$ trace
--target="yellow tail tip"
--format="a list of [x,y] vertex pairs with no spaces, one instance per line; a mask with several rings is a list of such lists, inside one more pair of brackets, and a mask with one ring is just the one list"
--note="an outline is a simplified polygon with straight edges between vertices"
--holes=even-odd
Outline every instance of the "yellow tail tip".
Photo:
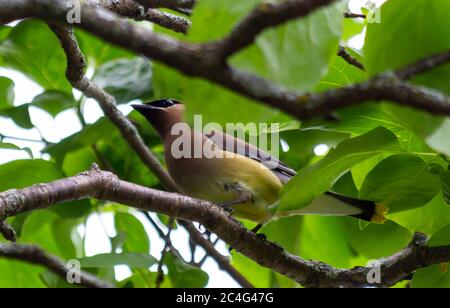
[[389,208],[383,204],[379,203],[378,202],[375,206],[375,213],[372,217],[370,222],[373,223],[380,224],[384,224],[386,221],[387,220],[385,216],[389,212]]

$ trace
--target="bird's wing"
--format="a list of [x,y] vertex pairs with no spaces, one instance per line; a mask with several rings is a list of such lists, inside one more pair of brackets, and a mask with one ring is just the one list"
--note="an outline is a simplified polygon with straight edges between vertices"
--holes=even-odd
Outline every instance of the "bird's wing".
[[[361,219],[374,222],[384,222],[385,206],[377,204],[373,202],[345,196],[328,190],[324,195],[317,198],[308,206],[299,210],[297,214],[341,215],[352,216]],[[297,172],[284,163],[275,158],[266,152],[242,140],[230,135],[217,131],[212,131],[204,136],[208,138],[216,145],[223,150],[251,158],[269,168],[280,180],[283,184],[287,182],[296,175]]]
[[212,141],[212,142],[223,150],[250,158],[262,164],[271,170],[280,180],[283,184],[287,182],[296,175],[296,171],[287,165],[266,152],[242,140],[221,132],[214,130],[204,135]]

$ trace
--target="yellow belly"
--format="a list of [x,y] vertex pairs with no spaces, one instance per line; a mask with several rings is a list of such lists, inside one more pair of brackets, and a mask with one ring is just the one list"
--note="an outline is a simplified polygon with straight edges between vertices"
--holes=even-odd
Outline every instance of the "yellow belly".
[[233,190],[229,190],[225,189],[226,185],[237,185],[252,194],[254,202],[249,202],[233,206],[235,216],[261,223],[265,222],[270,219],[271,214],[268,208],[278,200],[282,185],[280,181],[269,169],[255,161],[240,155],[232,157],[205,159],[190,159],[189,163],[173,160],[170,170],[172,176],[184,193],[193,197],[206,200],[217,203],[222,203],[232,201],[238,199],[239,193]]

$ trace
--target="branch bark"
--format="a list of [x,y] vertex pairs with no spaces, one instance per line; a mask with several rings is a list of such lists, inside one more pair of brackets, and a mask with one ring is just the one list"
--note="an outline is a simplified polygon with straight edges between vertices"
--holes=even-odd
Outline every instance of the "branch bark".
[[138,2],[146,8],[166,8],[186,15],[190,15],[194,6],[196,2],[196,0],[135,0]]
[[[116,107],[115,99],[93,83],[85,76],[84,72],[86,64],[84,56],[81,51],[78,44],[72,28],[57,24],[50,24],[49,26],[58,38],[67,56],[67,61],[66,76],[73,87],[81,91],[85,96],[93,98],[97,100],[106,116],[118,127],[124,138],[130,146],[138,155],[143,162],[156,176],[167,190],[174,192],[180,191],[171,178],[145,144],[134,126]],[[236,269],[234,269],[226,257],[217,252],[213,246],[211,249],[209,241],[204,241],[202,236],[196,228],[191,223],[184,221],[179,221],[179,224],[183,226],[187,231],[192,239],[204,249],[209,252],[211,257],[218,263],[220,268],[224,270],[242,286],[247,287],[252,286],[244,276],[238,275]]]
[[[303,93],[287,90],[255,75],[235,69],[223,61],[223,52],[218,46],[226,49],[225,55],[233,53],[238,50],[235,46],[243,48],[253,41],[254,37],[267,28],[308,13],[333,1],[290,0],[270,5],[271,12],[280,12],[281,17],[272,13],[257,13],[262,9],[259,7],[238,25],[228,37],[218,42],[199,44],[192,44],[175,40],[153,32],[148,29],[119,18],[113,13],[104,9],[87,5],[82,6],[82,23],[76,25],[98,36],[111,43],[136,52],[177,69],[185,74],[204,78],[229,89],[283,111],[301,120],[323,115],[344,107],[370,100],[375,101],[390,100],[395,103],[422,109],[435,114],[450,115],[450,98],[436,93],[431,90],[414,86],[402,81],[398,77],[386,79],[384,75],[377,76],[365,82],[317,94]],[[0,18],[17,19],[29,17],[66,22],[66,9],[63,0],[3,0],[0,4]],[[422,73],[435,66],[422,66],[422,70],[411,69],[419,64],[414,64],[409,67],[413,73]],[[254,28],[247,25],[249,19],[262,22]],[[323,103],[333,95],[337,95],[332,104]],[[449,60],[445,56],[443,61],[435,62],[441,65]],[[264,21],[268,17],[273,17],[272,22]],[[294,3],[303,9],[293,9]],[[251,35],[244,33],[242,29],[247,29]],[[241,40],[238,35],[243,35]],[[395,92],[402,93],[398,96]],[[292,9],[292,13],[288,9]]]
[[[34,264],[43,266],[45,267],[66,281],[68,275],[70,270],[60,259],[50,254],[38,247],[33,245],[17,244],[0,244],[0,257],[19,260]],[[102,281],[90,274],[85,272],[80,272],[80,285],[89,288],[112,288],[112,286]]]
[[[371,269],[370,267],[360,267],[349,270],[337,269],[323,263],[314,261],[307,261],[289,254],[277,245],[267,241],[262,240],[228,215],[223,209],[212,203],[172,193],[155,190],[120,180],[114,174],[100,170],[95,165],[91,170],[69,178],[63,179],[46,184],[39,184],[19,190],[10,190],[0,194],[0,220],[22,213],[48,207],[54,204],[91,197],[101,200],[108,200],[140,209],[159,213],[180,219],[199,222],[217,235],[235,249],[261,265],[269,268],[291,278],[306,287],[356,287],[367,286],[367,275]],[[450,261],[450,246],[436,247],[427,247],[424,240],[418,241],[416,236],[415,242],[399,253],[378,262],[382,273],[382,282],[379,286],[391,286],[406,278],[417,269],[430,265]]]
[[191,24],[189,20],[180,16],[175,15],[152,8],[146,8],[138,3],[139,2],[132,0],[108,1],[100,0],[95,0],[95,2],[91,2],[91,4],[95,4],[100,7],[108,9],[122,16],[128,17],[138,21],[146,20],[171,30],[186,34]]

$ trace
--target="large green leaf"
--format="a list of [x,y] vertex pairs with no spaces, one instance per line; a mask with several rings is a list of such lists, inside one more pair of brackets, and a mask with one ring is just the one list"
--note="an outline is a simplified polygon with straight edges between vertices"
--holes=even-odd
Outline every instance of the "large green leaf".
[[10,79],[6,77],[0,76],[0,110],[3,109],[8,108],[12,106],[14,101],[14,82]]
[[396,155],[387,158],[380,163],[367,175],[359,194],[361,198],[380,202],[389,207],[391,213],[415,208],[427,204],[438,194],[441,189],[440,176],[429,172],[430,164],[425,162],[417,156],[407,155]]
[[44,151],[54,157],[58,163],[62,163],[66,154],[72,151],[78,150],[87,146],[89,147],[98,142],[105,139],[110,138],[113,134],[117,132],[117,128],[106,118],[101,118],[95,123],[87,126],[81,131],[72,135],[61,141],[57,144],[48,146]]
[[312,216],[305,216],[301,231],[300,248],[300,254],[303,258],[322,261],[339,268],[349,268],[354,265],[352,258],[355,256],[344,234],[342,225],[337,217]]
[[384,128],[379,127],[366,134],[347,140],[338,145],[335,149],[330,151],[328,155],[320,161],[301,170],[283,189],[279,207],[279,211],[290,211],[304,207],[310,203],[314,198],[322,194],[332,187],[335,182],[355,165],[369,158],[382,153],[393,153],[402,151],[396,137],[391,132]]
[[76,106],[76,102],[72,94],[66,92],[54,90],[50,90],[36,96],[33,100],[31,104],[44,110],[50,113],[54,118],[61,112],[65,110]]
[[87,60],[90,67],[97,68],[101,65],[107,62],[117,59],[130,58],[135,56],[130,52],[126,50],[112,45],[107,43],[101,39],[91,34],[80,29],[76,29],[76,35],[81,49]]
[[[327,72],[328,64],[333,58],[337,48],[341,30],[341,4],[336,4],[325,9],[319,10],[312,15],[264,32],[257,40],[256,44],[234,56],[231,60],[232,64],[241,69],[254,72],[285,86],[293,87],[297,90],[312,90],[317,83]],[[155,90],[155,97],[172,97],[187,103],[187,118],[190,122],[193,114],[202,114],[204,122],[232,123],[289,121],[287,117],[272,109],[205,81],[185,76],[167,67],[155,64],[154,76]],[[206,0],[198,2],[192,17],[193,25],[186,40],[197,42],[204,42],[224,37],[233,27],[240,20],[258,4],[259,0],[236,1],[232,2],[224,0]],[[223,112],[226,110],[233,110],[233,112]]]
[[[438,264],[434,265],[418,270],[414,275],[411,284],[412,288],[450,288],[450,273],[448,270],[448,263],[446,264]],[[431,237],[428,245],[431,247],[445,246],[450,245],[450,225],[447,225],[438,232]]]
[[450,224],[450,207],[445,203],[441,194],[438,194],[434,199],[427,204],[421,207],[411,210],[388,215],[388,219],[395,222],[411,231],[417,231],[426,233],[432,235],[445,226]]
[[[337,88],[363,81],[367,78],[367,73],[349,64],[339,56],[336,54],[331,62],[330,62],[327,74],[323,77],[317,85],[315,89],[317,91],[323,91]],[[352,55],[359,59],[362,57],[356,52],[349,48],[346,49],[353,54]]]
[[383,106],[372,104],[364,104],[344,109],[338,112],[339,121],[329,122],[322,127],[323,130],[327,130],[350,133],[354,135],[361,135],[379,126],[382,126],[388,129],[396,135],[400,143],[406,151],[413,152],[428,153],[433,151],[419,138],[399,121],[397,118],[390,114],[389,110],[389,106]]
[[376,259],[389,256],[397,252],[407,246],[411,239],[412,233],[395,223],[389,221],[384,224],[370,224],[362,230],[361,230],[358,219],[342,217],[340,219],[343,226],[343,232],[353,250],[362,255],[368,259]]
[[[414,1],[404,0],[389,1],[383,5],[381,10],[382,22],[368,25],[366,39],[364,48],[368,72],[372,75],[388,70],[394,70],[414,62],[425,57],[449,50],[450,46],[450,21],[445,15],[450,9],[450,2],[446,0],[418,0]],[[435,150],[450,155],[450,142],[447,136],[450,128],[450,120],[402,107],[393,106],[391,113],[398,122],[423,138]],[[450,65],[445,65],[438,69],[433,70],[414,79],[414,82],[437,89],[450,95],[450,85],[448,81],[450,77]]]
[[208,274],[200,269],[199,269],[188,264],[179,258],[172,255],[173,254],[168,253],[165,258],[165,263],[168,269],[168,273],[171,283],[174,288],[200,288],[205,287],[208,282],[209,278]]
[[134,216],[130,214],[119,212],[115,214],[115,225],[117,232],[121,232],[125,234],[126,238],[123,247],[126,252],[144,253],[148,253],[150,249],[150,243],[148,235],[144,227],[140,221]]
[[145,100],[151,97],[152,91],[152,69],[150,63],[146,59],[138,57],[130,59],[118,59],[107,62],[98,67],[94,74],[93,81],[107,92],[115,97],[117,103],[120,104],[127,103],[133,100],[140,99]]
[[0,43],[0,54],[3,59],[4,65],[17,70],[21,72],[38,83],[45,89],[50,90],[50,89],[59,90],[67,92],[71,92],[71,87],[65,76],[65,70],[66,62],[65,55],[56,37],[51,31],[45,23],[38,21],[28,19],[21,22],[13,28],[6,39]]
[[43,160],[16,160],[5,164],[0,165],[0,191],[4,191],[13,188],[21,188],[33,185],[33,184],[49,182],[58,179],[63,178],[64,176],[60,169],[55,163]]

